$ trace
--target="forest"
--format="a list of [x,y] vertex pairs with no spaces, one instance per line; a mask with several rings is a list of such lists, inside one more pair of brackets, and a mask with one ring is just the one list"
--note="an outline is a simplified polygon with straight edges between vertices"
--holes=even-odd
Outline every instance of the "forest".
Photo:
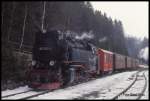
[[[84,1],[76,2],[45,2],[47,1],[42,2],[38,1],[39,2],[1,2],[1,29],[2,35],[1,33],[2,50],[1,55],[2,53],[2,68],[1,66],[2,72],[2,84],[7,84],[8,86],[10,82],[17,83],[25,79],[25,72],[27,68],[28,64],[26,62],[28,57],[22,56],[18,56],[12,52],[17,51],[21,52],[23,51],[32,52],[32,49],[36,32],[45,30],[47,31],[53,29],[59,30],[63,32],[68,32],[76,33],[77,36],[88,35],[92,35],[91,41],[95,46],[114,52],[125,55],[131,55],[132,48],[129,53],[128,49],[131,45],[129,46],[127,41],[131,38],[126,39],[124,31],[122,22],[116,19],[114,20],[110,17],[108,17],[106,13],[101,13],[101,11],[94,10],[90,2],[82,2]],[[132,57],[138,57],[136,55]],[[6,88],[4,85],[3,89]]]

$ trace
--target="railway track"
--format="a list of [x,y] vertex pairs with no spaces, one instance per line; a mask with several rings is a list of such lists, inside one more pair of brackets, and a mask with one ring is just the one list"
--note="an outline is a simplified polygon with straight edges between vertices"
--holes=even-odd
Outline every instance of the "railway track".
[[34,97],[44,94],[51,92],[52,90],[39,91],[29,90],[27,91],[17,93],[4,96],[2,96],[2,99],[13,99],[20,100],[24,100]]
[[[140,72],[143,72],[141,71],[137,72],[136,74],[136,77],[132,83],[125,89],[121,92],[112,98],[113,100],[122,99],[137,99],[138,100],[143,96],[147,86],[147,79],[144,72],[143,73],[142,75],[139,75]],[[143,82],[144,83],[143,86],[140,85],[140,82]],[[142,91],[141,89],[142,88]]]
[[[127,88],[125,88],[127,89],[123,88],[120,90],[124,90],[120,92],[120,91],[116,94],[118,95],[114,94],[117,95],[112,98],[112,99],[116,100],[117,99],[122,99],[124,95],[124,100],[127,94],[126,92],[134,86],[136,82],[141,81],[144,83],[144,87],[140,93],[137,97],[136,99],[140,99],[145,90],[147,85],[147,81],[145,75],[142,71],[138,71],[140,72],[136,72],[133,77],[134,77],[134,80],[132,80],[132,84],[131,82]],[[29,90],[27,91],[19,92],[17,93],[8,95],[2,96],[2,99],[14,99],[19,100],[26,99],[24,100],[36,97],[40,95],[41,95],[54,91],[54,90],[39,91]],[[91,95],[95,95],[93,97],[97,95],[98,97],[99,93],[101,95],[99,91],[102,91],[100,90],[96,91],[98,92],[94,92],[89,94],[84,97],[81,97],[81,100],[82,99],[86,98]],[[138,75],[141,73],[143,75]],[[79,99],[80,99],[80,98],[76,98]]]
[[5,98],[13,96],[20,94],[30,92],[28,91],[32,91],[33,90],[29,90],[25,91],[12,94],[2,96],[2,98]]
[[[2,96],[2,99],[15,99],[19,100],[24,99],[30,99],[30,98],[38,96],[44,94],[48,93],[54,90],[50,90],[38,92],[31,89],[29,90],[20,92],[12,94]],[[62,87],[62,89],[64,89],[68,87],[69,86],[64,86],[66,87]],[[78,84],[74,84],[70,85],[71,86],[76,85]],[[95,77],[95,79],[96,79],[96,78]],[[85,82],[86,82],[86,81],[85,80]]]
[[[125,81],[116,85],[111,85],[110,87],[102,89],[98,89],[92,92],[86,94],[82,94],[84,95],[77,97],[79,98],[73,98],[76,99],[111,99],[109,100],[113,99],[111,100],[124,99],[129,99],[129,96],[133,96],[134,94],[134,98],[131,99],[139,99],[140,99],[144,92],[145,92],[147,84],[147,81],[145,75],[142,73],[145,71],[141,70],[143,71],[139,71],[135,73]],[[129,92],[129,88],[131,90],[132,87],[132,92],[133,90],[133,89],[137,89],[140,91],[137,91],[137,90],[131,93],[131,91],[129,94],[128,90]],[[140,88],[139,87],[140,84],[139,83],[139,82],[143,82]],[[134,93],[136,93],[140,94],[136,96],[136,98],[135,97],[136,94]],[[139,85],[137,86],[138,83]],[[141,89],[142,87],[142,91]],[[136,83],[136,86],[135,84]]]

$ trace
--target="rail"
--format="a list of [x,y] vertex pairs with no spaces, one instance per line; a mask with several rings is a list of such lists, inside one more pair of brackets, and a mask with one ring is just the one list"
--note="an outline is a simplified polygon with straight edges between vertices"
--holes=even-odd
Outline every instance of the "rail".
[[147,86],[147,79],[144,73],[143,73],[145,81],[145,84],[141,93],[140,95],[139,93],[139,97],[138,95],[137,99],[141,99],[142,95],[142,93],[143,95],[146,90]]
[[[112,100],[116,100],[117,99],[122,95],[123,95],[134,85],[137,80],[137,75],[142,71],[138,71],[136,74],[136,78],[134,80],[128,87],[118,94],[112,98]],[[145,83],[141,93],[138,95],[137,99],[140,99],[143,94],[145,91],[147,86],[147,82],[145,74],[143,72],[144,80],[145,78]]]

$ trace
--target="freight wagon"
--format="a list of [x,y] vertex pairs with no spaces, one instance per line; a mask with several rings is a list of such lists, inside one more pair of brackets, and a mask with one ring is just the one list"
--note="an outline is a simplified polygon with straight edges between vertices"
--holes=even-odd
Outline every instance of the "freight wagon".
[[126,60],[125,56],[124,56],[120,54],[114,53],[113,57],[114,63],[114,70],[118,71],[119,70],[125,70],[126,68]]
[[128,56],[126,56],[126,67],[128,70],[132,69],[132,58]]

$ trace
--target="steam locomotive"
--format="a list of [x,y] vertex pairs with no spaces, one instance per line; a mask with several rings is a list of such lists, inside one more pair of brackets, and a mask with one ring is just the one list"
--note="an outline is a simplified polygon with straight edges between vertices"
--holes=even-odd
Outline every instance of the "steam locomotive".
[[56,89],[65,85],[68,85],[76,83],[87,80],[90,78],[96,77],[97,76],[105,74],[103,73],[113,72],[117,70],[121,70],[137,68],[139,63],[139,61],[135,59],[131,59],[130,57],[121,55],[108,51],[98,48],[97,48],[87,40],[80,40],[73,37],[67,36],[63,34],[56,30],[51,30],[51,31],[44,33],[40,32],[36,33],[36,34],[32,55],[32,64],[29,68],[28,72],[27,73],[27,80],[29,87],[36,89]]

